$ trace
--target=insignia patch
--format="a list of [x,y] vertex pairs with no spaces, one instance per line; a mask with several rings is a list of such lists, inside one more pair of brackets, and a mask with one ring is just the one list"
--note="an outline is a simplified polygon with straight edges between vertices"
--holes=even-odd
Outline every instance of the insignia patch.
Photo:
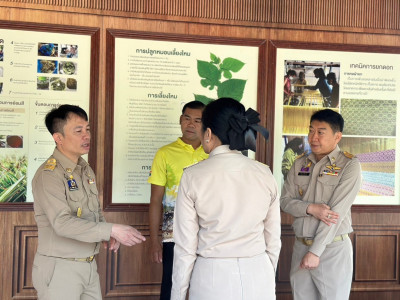
[[354,155],[346,151],[343,152],[343,153],[347,158],[351,159],[355,156]]
[[45,170],[48,170],[53,171],[55,169],[56,165],[56,159],[52,158],[48,159],[44,167]]

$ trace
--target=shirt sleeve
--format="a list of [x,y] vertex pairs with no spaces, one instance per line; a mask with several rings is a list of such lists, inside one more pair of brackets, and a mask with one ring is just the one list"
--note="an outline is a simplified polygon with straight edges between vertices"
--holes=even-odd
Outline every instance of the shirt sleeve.
[[74,216],[67,202],[67,199],[64,182],[55,173],[47,171],[42,171],[39,175],[33,182],[33,192],[35,204],[36,205],[40,206],[40,213],[45,214],[47,219],[57,235],[64,237],[89,243],[96,242],[105,241],[110,239],[112,224],[101,222],[95,222]]
[[265,220],[264,221],[264,235],[266,246],[266,251],[271,261],[275,271],[276,271],[281,247],[281,233],[280,210],[278,188],[275,182],[275,191],[271,191],[271,203]]
[[151,174],[149,178],[148,179],[148,183],[157,185],[161,186],[165,186],[167,181],[167,177],[166,176],[167,172],[166,168],[166,162],[164,153],[160,150],[158,150],[154,158],[151,169]]
[[343,171],[344,173],[335,189],[331,199],[328,204],[331,208],[331,210],[336,212],[340,215],[337,224],[329,226],[322,222],[319,223],[314,240],[313,245],[311,246],[309,251],[320,257],[328,244],[331,243],[334,238],[337,234],[337,232],[343,220],[350,212],[351,207],[361,186],[362,180],[360,163],[357,158],[353,158],[348,164]]
[[289,170],[287,178],[283,186],[282,191],[282,195],[280,199],[281,208],[285,212],[290,214],[295,217],[305,217],[309,216],[306,211],[309,203],[300,199],[296,198],[296,192],[295,190],[296,186],[294,182],[295,174],[295,165],[293,164],[291,169]]
[[195,208],[195,204],[189,193],[190,189],[190,180],[184,171],[180,184],[175,208],[175,212],[173,226],[175,246],[174,249],[174,265],[172,279],[173,284],[171,294],[171,300],[185,300],[194,264],[197,256],[196,253],[198,245],[198,233],[199,229],[198,216]]

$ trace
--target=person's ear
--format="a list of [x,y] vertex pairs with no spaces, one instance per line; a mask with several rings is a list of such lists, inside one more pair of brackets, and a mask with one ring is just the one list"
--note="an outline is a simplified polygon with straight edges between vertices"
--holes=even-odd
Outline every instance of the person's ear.
[[342,132],[339,131],[335,133],[335,137],[336,143],[339,143],[342,137]]
[[181,125],[183,117],[183,115],[181,115],[179,121],[180,126]]
[[62,145],[62,134],[57,132],[52,135],[54,140],[55,141],[57,145]]

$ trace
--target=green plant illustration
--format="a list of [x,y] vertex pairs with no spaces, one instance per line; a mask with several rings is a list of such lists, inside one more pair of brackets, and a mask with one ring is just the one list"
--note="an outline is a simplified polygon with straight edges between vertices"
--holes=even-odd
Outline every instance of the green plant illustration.
[[26,202],[26,190],[27,182],[26,178],[27,168],[27,159],[25,156],[19,157],[11,156],[0,158],[0,203],[5,202]]
[[[212,90],[216,90],[218,96],[214,99],[210,98],[204,95],[195,94],[195,99],[204,103],[207,104],[215,99],[225,97],[232,98],[238,101],[242,100],[243,95],[246,83],[246,80],[233,78],[233,74],[238,72],[244,67],[245,63],[237,59],[229,57],[225,58],[221,63],[221,59],[214,54],[210,52],[210,61],[197,60],[197,69],[198,73],[201,78],[200,82],[203,87]],[[220,80],[224,78],[227,80]]]

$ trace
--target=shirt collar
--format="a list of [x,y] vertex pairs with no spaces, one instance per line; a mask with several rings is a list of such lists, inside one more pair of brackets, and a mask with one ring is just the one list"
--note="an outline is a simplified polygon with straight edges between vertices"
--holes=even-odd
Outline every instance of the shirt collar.
[[68,158],[56,148],[55,147],[53,154],[53,156],[56,160],[61,166],[64,170],[71,169],[72,171],[73,172],[78,165],[82,167],[83,168],[87,166],[88,164],[84,159],[80,157],[77,164],[72,161]]
[[202,146],[201,144],[198,148],[194,149],[192,145],[188,144],[187,144],[179,137],[176,142],[181,146],[191,151],[197,151],[204,148]]
[[229,145],[222,145],[218,146],[210,152],[209,157],[211,157],[220,154],[228,153],[232,153],[241,154],[241,152],[237,150],[233,150],[229,149]]

